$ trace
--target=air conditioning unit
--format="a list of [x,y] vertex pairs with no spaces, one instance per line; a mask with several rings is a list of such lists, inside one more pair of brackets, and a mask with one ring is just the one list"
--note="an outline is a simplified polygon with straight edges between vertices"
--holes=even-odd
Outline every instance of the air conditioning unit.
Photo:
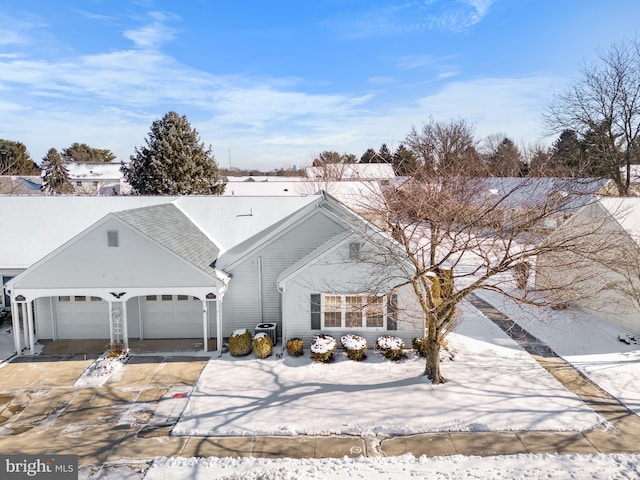
[[255,334],[262,333],[268,334],[272,341],[273,346],[277,343],[277,323],[261,323],[255,326]]

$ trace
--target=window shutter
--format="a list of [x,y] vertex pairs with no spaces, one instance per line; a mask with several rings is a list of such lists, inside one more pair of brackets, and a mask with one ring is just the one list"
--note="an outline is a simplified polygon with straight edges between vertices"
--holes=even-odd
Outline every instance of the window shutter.
[[321,330],[321,294],[310,294],[311,329],[314,330]]
[[397,330],[397,294],[394,293],[388,296],[387,305],[387,330]]

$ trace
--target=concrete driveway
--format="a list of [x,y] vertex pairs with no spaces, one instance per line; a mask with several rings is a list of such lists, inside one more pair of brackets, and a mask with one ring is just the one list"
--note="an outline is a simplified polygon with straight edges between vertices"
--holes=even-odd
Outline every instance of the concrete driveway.
[[[101,464],[114,454],[123,440],[136,438],[143,428],[149,434],[149,424],[160,404],[171,403],[177,392],[189,392],[209,357],[166,354],[151,356],[134,356],[100,387],[77,388],[72,385],[93,362],[89,354],[86,360],[75,352],[67,352],[61,355],[30,358],[22,357],[0,367],[0,454],[76,454],[80,456],[80,464]],[[167,435],[171,426],[165,422],[160,428],[156,420],[155,429]],[[168,420],[176,416],[176,411],[169,415],[163,413]],[[165,452],[169,454],[174,451],[169,447]]]

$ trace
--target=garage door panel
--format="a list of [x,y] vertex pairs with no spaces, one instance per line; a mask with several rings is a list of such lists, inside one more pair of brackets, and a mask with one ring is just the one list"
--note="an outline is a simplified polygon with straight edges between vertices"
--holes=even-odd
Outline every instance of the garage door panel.
[[203,337],[202,302],[191,297],[186,298],[175,296],[150,296],[142,298],[143,332],[144,338],[149,339],[178,338],[199,338]]
[[110,332],[108,316],[108,303],[104,301],[78,300],[72,298],[67,301],[60,301],[56,299],[56,303],[55,307],[56,313],[57,338],[62,339],[110,339]]

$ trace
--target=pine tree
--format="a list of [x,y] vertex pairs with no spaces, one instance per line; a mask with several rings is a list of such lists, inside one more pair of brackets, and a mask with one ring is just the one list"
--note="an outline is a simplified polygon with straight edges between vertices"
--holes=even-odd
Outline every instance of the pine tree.
[[392,160],[393,156],[385,143],[383,143],[380,148],[378,152],[378,163],[392,163]]
[[374,149],[370,148],[365,151],[365,152],[361,157],[359,164],[360,163],[377,163],[376,156],[377,158],[378,154]]
[[62,150],[61,156],[65,162],[75,162],[84,163],[88,162],[105,163],[110,163],[116,160],[116,156],[108,149],[101,149],[93,148],[84,143],[77,143],[77,142]]
[[416,174],[420,167],[419,162],[416,156],[401,143],[394,153],[392,162],[396,176],[412,176]]
[[0,175],[39,175],[40,169],[36,163],[31,158],[24,144],[18,142],[0,139]]
[[170,111],[161,119],[153,122],[145,146],[136,149],[129,166],[123,165],[121,169],[135,194],[146,195],[222,194],[225,187],[220,178],[217,164],[210,149],[205,149],[196,130],[191,127],[186,116],[179,116],[176,112]]
[[69,172],[65,166],[61,156],[55,148],[51,148],[42,160],[42,165],[44,169],[43,180],[43,190],[49,194],[56,194],[73,193],[74,189],[69,179]]

